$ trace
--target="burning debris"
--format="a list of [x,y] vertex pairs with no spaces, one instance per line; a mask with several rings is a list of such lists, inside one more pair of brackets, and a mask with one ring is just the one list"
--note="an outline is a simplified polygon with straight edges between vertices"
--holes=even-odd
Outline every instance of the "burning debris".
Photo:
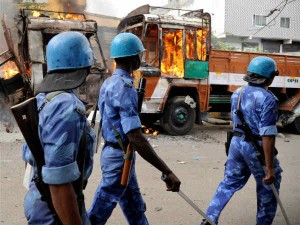
[[31,16],[34,17],[43,17],[55,19],[62,20],[77,20],[82,21],[86,20],[84,14],[74,13],[63,12],[49,11],[44,10],[42,11],[38,11],[34,10],[31,12]]
[[31,96],[31,91],[28,85],[29,81],[29,78],[24,67],[20,62],[16,56],[14,49],[14,45],[12,39],[10,31],[6,26],[5,18],[3,15],[2,20],[2,24],[4,32],[4,36],[8,47],[8,50],[0,54],[1,61],[0,64],[0,85],[1,101],[5,101],[3,102],[6,103],[10,102],[12,104],[16,104],[23,100],[27,97]]
[[0,65],[0,69],[1,81],[1,91],[8,97],[19,89],[22,85],[26,89],[23,98],[12,102],[16,104],[30,96],[25,93],[28,92],[34,94],[37,89],[39,84],[47,72],[47,67],[45,58],[45,49],[50,39],[57,34],[65,31],[74,30],[84,33],[90,42],[97,59],[91,69],[91,74],[92,78],[90,84],[86,84],[86,87],[81,87],[80,91],[85,93],[80,93],[83,99],[92,104],[96,102],[98,91],[94,91],[99,89],[101,84],[107,75],[107,67],[97,34],[97,22],[90,20],[86,20],[85,15],[78,13],[23,9],[16,18],[19,37],[18,50],[18,58],[14,51],[14,46],[9,29],[6,27],[4,17],[2,22],[4,29],[4,34],[9,50],[1,54],[1,59],[4,58]]
[[[16,65],[13,61],[7,61],[4,65],[0,67],[0,110],[1,108],[0,116],[1,126],[2,124],[5,128],[6,132],[11,133],[13,132],[14,125],[14,121],[11,114],[10,110],[10,106],[14,103],[18,102],[22,99],[23,99],[24,94],[23,93],[23,80]],[[12,97],[11,93],[15,93],[14,97]]]
[[145,134],[152,136],[157,136],[159,133],[159,131],[154,129],[155,128],[147,127],[144,125],[142,125],[142,132]]
[[11,78],[16,75],[19,74],[19,71],[16,65],[13,61],[9,61],[5,64],[4,65],[2,69],[0,69],[0,77],[1,77],[6,80]]
[[18,39],[18,54],[15,53],[10,31],[6,26],[4,19],[2,21],[5,38],[9,49],[0,55],[0,101],[1,105],[0,120],[5,122],[6,130],[10,132],[14,121],[10,120],[10,106],[17,104],[34,95],[41,81],[47,73],[46,54],[45,50],[50,39],[59,33],[66,31],[75,30],[82,33],[88,38],[96,58],[90,71],[90,75],[87,79],[85,84],[81,86],[78,90],[79,95],[82,100],[87,102],[87,109],[93,106],[97,101],[100,87],[105,78],[108,76],[107,67],[101,46],[97,34],[97,23],[92,20],[87,20],[84,14],[77,13],[37,10],[22,9],[16,18]]
[[61,12],[45,10],[29,10],[25,9],[20,12],[18,19],[18,25],[21,43],[19,46],[19,51],[21,60],[30,72],[30,83],[34,92],[36,91],[41,81],[47,72],[46,57],[45,50],[50,39],[57,34],[65,31],[74,30],[81,32],[88,38],[97,59],[92,67],[90,71],[91,72],[90,79],[87,79],[87,83],[79,88],[79,93],[81,98],[92,105],[96,102],[100,86],[107,75],[107,67],[97,33],[97,23],[92,20],[87,20],[84,14],[79,13]]

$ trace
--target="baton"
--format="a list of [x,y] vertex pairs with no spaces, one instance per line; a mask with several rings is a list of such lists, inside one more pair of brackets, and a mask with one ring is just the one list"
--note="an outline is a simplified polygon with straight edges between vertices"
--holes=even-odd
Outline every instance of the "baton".
[[181,197],[191,206],[204,218],[212,225],[216,225],[201,209],[188,197],[187,197],[180,189],[178,193],[180,197]]
[[[194,209],[204,218],[212,225],[216,225],[215,222],[212,221],[198,206],[187,196],[180,190],[177,192],[179,196],[183,199]],[[161,178],[163,181],[167,183],[167,177],[164,173]]]
[[[287,224],[288,225],[290,225],[291,224],[284,208],[282,203],[280,199],[277,191],[274,185],[274,183],[273,183],[269,185],[271,186],[271,188],[280,207],[283,215]],[[264,169],[265,174],[267,174],[266,172],[266,168],[267,167],[263,166],[263,171]]]

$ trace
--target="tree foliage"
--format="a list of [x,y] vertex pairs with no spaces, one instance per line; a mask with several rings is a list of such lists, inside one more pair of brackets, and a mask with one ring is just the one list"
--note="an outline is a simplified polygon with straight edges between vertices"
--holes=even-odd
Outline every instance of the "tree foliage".
[[224,42],[219,39],[214,35],[213,34],[211,39],[212,43],[212,48],[218,50],[235,50],[237,49],[233,46]]
[[25,9],[39,10],[43,10],[46,9],[47,3],[36,3],[36,0],[13,0],[17,3],[18,3],[20,8]]

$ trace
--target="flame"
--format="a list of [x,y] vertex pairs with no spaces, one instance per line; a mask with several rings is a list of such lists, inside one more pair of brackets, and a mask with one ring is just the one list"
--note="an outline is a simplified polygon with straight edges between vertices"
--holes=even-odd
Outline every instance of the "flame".
[[84,20],[84,16],[79,14],[68,14],[64,15],[60,15],[60,19],[65,19],[80,20]]
[[36,11],[32,11],[32,16],[34,17],[38,17],[42,14],[40,12]]
[[192,59],[190,60],[194,59],[195,48],[194,44],[195,32],[193,30],[189,30],[189,32],[187,29],[186,36],[186,55],[187,59]]
[[3,78],[5,79],[9,79],[19,73],[19,71],[15,63],[11,61],[9,61],[5,64],[4,65],[2,70],[0,70],[0,74],[3,74]]
[[[183,43],[183,34],[182,30],[170,30],[164,29],[163,41],[164,51],[162,60],[161,65],[161,71],[166,74],[174,75],[180,78],[184,77],[184,68]],[[186,58],[190,60],[199,60],[206,61],[207,57],[206,38],[207,38],[208,30],[204,29],[198,29],[197,31],[191,30],[186,30],[186,38],[185,42],[186,42],[185,46],[186,50]],[[197,42],[197,46],[195,46],[195,39]],[[195,55],[195,51],[197,48],[197,55]]]
[[[61,12],[62,13],[56,12],[46,12],[47,15],[45,16],[50,16],[49,17],[54,19],[58,19],[65,20],[63,19],[74,20],[85,20],[84,15],[80,14],[67,13]],[[39,11],[34,10],[33,12],[32,10],[32,16],[35,17],[39,17],[45,14],[41,14],[42,10],[41,12]]]
[[133,72],[133,79],[135,88],[138,88],[139,83],[140,79],[141,77],[142,79],[142,74],[140,70],[137,70]]
[[168,73],[179,77],[183,77],[184,73],[183,59],[182,40],[182,30],[169,30],[171,31],[163,35],[163,41],[164,51],[163,58],[161,64],[161,71],[164,73]]
[[206,61],[207,54],[206,51],[207,51],[206,46],[206,41],[208,32],[205,28],[204,30],[197,30],[197,49],[198,59],[204,61]]
[[159,131],[155,130],[156,129],[149,127],[151,128],[148,128],[144,125],[142,125],[142,132],[151,136],[157,136],[159,133]]

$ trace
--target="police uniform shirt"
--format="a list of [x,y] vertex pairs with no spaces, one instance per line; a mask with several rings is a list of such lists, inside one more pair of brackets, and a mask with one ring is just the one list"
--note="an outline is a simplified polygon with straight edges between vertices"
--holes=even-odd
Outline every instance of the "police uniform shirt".
[[[80,175],[80,172],[76,161],[80,140],[84,127],[87,123],[85,115],[85,108],[82,102],[78,99],[74,93],[62,93],[52,98],[44,107],[39,114],[39,133],[42,146],[44,150],[45,164],[42,169],[42,178],[45,183],[57,185],[61,184],[70,183],[78,179]],[[33,182],[32,182],[24,204],[26,217],[33,225],[37,220],[41,224],[48,224],[46,221],[51,219],[50,213],[46,206],[40,202],[40,196]],[[93,146],[95,138],[95,135],[91,129],[88,130],[87,148],[84,179],[87,179],[90,175],[92,171],[93,161]],[[23,147],[23,159],[33,165],[35,165],[32,155],[26,144]],[[37,95],[37,99],[38,109],[45,101],[46,95],[42,93]],[[35,166],[35,173],[37,170]],[[86,222],[85,224],[90,224]]]
[[[278,132],[277,130],[276,123],[278,115],[278,101],[275,95],[271,92],[263,88],[263,87],[247,85],[247,86],[239,88],[231,97],[231,108],[234,113],[238,106],[238,101],[241,90],[242,92],[240,99],[240,109],[243,114],[244,118],[251,129],[254,135],[265,136],[272,135],[276,136]],[[233,127],[237,124],[241,124],[236,114],[232,113]],[[243,132],[236,128],[234,129]]]
[[127,141],[125,134],[133,130],[141,127],[141,124],[137,107],[138,103],[138,97],[136,89],[133,84],[133,80],[129,73],[125,71],[120,69],[116,69],[113,75],[104,82],[101,88],[99,102],[99,108],[101,112],[102,124],[102,131],[104,139],[105,140],[110,142],[117,143],[118,141],[115,136],[115,133],[111,125],[113,125],[120,134],[124,143]]

